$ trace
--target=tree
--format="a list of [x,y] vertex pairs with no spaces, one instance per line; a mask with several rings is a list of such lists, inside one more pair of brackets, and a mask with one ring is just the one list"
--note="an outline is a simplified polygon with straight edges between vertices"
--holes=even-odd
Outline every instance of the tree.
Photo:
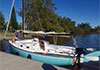
[[75,27],[74,31],[73,31],[75,35],[77,35],[84,34],[84,30],[83,29],[79,27]]
[[82,23],[77,25],[79,26],[79,27],[83,29],[91,29],[91,27],[89,23]]
[[3,30],[4,28],[5,19],[1,11],[0,14],[0,30]]
[[92,32],[90,31],[92,28],[89,23],[80,23],[82,24],[78,24],[78,28],[79,27],[83,29],[85,34],[90,33]]
[[9,29],[12,30],[17,30],[18,28],[18,23],[16,19],[16,15],[14,7],[13,8],[11,18],[10,22],[10,26]]
[[69,33],[70,31],[67,25],[67,23],[65,19],[66,18],[63,18],[59,16],[58,19],[58,21],[61,26],[64,30],[64,32]]
[[[76,25],[75,21],[73,21],[69,18],[65,18],[65,17],[63,18],[61,17],[57,14],[55,14],[55,10],[58,8],[55,7],[55,3],[54,3],[50,0],[25,0],[24,3],[25,1],[24,6],[25,6],[24,10],[25,20],[26,25],[29,30],[38,31],[40,30],[45,31],[51,31],[60,32],[64,32],[68,33],[74,31],[75,27],[75,23]],[[20,16],[22,16],[22,8],[19,13]]]
[[100,26],[96,26],[98,27],[94,27],[96,28],[94,29],[96,33],[100,33]]
[[[35,31],[41,30],[44,31],[56,31],[57,32],[64,31],[63,27],[61,27],[58,21],[57,16],[54,11],[56,10],[55,3],[54,3],[50,0],[25,0],[25,10],[24,8],[25,14],[25,22],[28,28],[29,29]],[[22,13],[22,12],[21,10],[19,13],[20,17]],[[57,28],[58,27],[60,28]]]
[[71,20],[70,18],[64,18],[67,25],[71,33],[72,32],[74,31],[76,22]]

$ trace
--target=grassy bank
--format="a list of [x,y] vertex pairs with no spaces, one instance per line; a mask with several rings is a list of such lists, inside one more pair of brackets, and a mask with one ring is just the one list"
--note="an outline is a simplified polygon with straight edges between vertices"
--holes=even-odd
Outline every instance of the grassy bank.
[[[10,37],[14,36],[14,33],[10,32],[7,32],[7,33],[6,37]],[[4,36],[4,32],[0,32],[1,37],[3,34]]]

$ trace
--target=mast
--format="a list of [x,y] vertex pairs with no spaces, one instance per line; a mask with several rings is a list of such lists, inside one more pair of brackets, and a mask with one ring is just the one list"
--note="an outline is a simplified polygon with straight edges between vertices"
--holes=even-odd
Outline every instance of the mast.
[[8,30],[11,18],[12,12],[14,5],[15,0],[13,0],[10,12],[8,23],[6,27],[6,32],[5,30],[4,38],[5,38]]
[[25,20],[24,9],[24,0],[22,0],[22,30],[25,30]]

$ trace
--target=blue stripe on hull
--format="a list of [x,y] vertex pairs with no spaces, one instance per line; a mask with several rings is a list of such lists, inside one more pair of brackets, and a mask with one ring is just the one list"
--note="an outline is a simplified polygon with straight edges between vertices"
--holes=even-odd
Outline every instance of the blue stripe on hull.
[[17,51],[19,54],[19,55],[27,58],[29,54],[31,55],[31,59],[35,60],[49,64],[51,64],[61,66],[66,66],[64,65],[68,66],[66,65],[72,65],[72,63],[73,59],[71,58],[58,57],[50,56],[43,55],[32,53],[25,51],[19,49],[12,46],[10,46],[11,50],[11,52],[15,54]]

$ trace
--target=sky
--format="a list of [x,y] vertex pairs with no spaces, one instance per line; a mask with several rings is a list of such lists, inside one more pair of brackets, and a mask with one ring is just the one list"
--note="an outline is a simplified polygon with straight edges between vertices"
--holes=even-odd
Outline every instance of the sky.
[[[99,22],[100,17],[99,19],[100,13],[99,15],[100,9],[99,10],[100,6],[99,3],[100,5],[100,0],[51,0],[57,5],[55,5],[57,9],[55,12],[56,13],[60,16],[63,17],[67,17],[72,19],[72,21],[76,21],[76,24],[79,24],[83,22],[84,23],[90,23],[91,26],[94,27],[98,25],[100,25],[100,20]],[[3,14],[5,18],[6,23],[7,22],[9,17],[11,7],[12,1],[13,0],[0,0],[0,9]],[[16,11],[19,11],[22,6],[21,0],[15,0],[14,6]],[[20,16],[19,17],[17,13],[16,12],[17,18],[17,20],[20,24],[22,21],[22,20]]]

